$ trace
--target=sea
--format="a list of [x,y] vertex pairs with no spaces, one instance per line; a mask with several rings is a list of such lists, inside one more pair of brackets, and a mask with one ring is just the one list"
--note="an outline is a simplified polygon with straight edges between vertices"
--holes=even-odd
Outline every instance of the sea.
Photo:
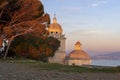
[[120,66],[120,60],[92,60],[92,65],[101,66],[108,66],[113,67]]

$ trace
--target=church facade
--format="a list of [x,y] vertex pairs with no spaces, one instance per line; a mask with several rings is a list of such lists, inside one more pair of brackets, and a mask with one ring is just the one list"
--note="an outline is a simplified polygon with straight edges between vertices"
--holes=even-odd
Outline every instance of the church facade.
[[60,42],[60,47],[56,52],[54,56],[49,58],[49,63],[57,63],[67,65],[79,65],[77,66],[82,65],[89,65],[91,63],[91,59],[87,53],[81,49],[81,43],[79,42],[78,41],[75,45],[75,50],[74,50],[68,55],[66,55],[66,46],[65,48],[66,44],[66,38],[64,34],[63,36],[63,30],[60,24],[57,23],[57,18],[54,16],[52,24],[51,23],[48,29],[49,32],[49,36],[51,36],[58,39]]

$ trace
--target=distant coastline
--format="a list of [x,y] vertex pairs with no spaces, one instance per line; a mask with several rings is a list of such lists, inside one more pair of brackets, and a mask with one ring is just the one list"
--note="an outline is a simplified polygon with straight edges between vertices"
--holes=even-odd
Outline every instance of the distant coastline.
[[120,60],[120,52],[116,52],[107,54],[92,56],[91,58],[94,60],[102,60],[100,59],[105,60]]

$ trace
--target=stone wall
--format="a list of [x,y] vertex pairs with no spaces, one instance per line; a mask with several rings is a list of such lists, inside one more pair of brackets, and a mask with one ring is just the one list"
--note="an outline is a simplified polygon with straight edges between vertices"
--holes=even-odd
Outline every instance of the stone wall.
[[66,63],[66,65],[79,65],[77,66],[86,65],[90,65],[91,64],[91,60],[85,60],[73,59],[69,60],[71,59],[65,61]]
[[61,64],[65,64],[65,60],[66,52],[56,52],[54,56],[49,58],[49,63],[56,63]]

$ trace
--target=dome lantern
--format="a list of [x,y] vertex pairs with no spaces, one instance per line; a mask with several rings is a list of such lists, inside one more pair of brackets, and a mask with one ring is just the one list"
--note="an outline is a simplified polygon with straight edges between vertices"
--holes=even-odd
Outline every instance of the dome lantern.
[[79,41],[77,42],[76,42],[75,46],[75,50],[81,50],[81,45],[82,45]]

